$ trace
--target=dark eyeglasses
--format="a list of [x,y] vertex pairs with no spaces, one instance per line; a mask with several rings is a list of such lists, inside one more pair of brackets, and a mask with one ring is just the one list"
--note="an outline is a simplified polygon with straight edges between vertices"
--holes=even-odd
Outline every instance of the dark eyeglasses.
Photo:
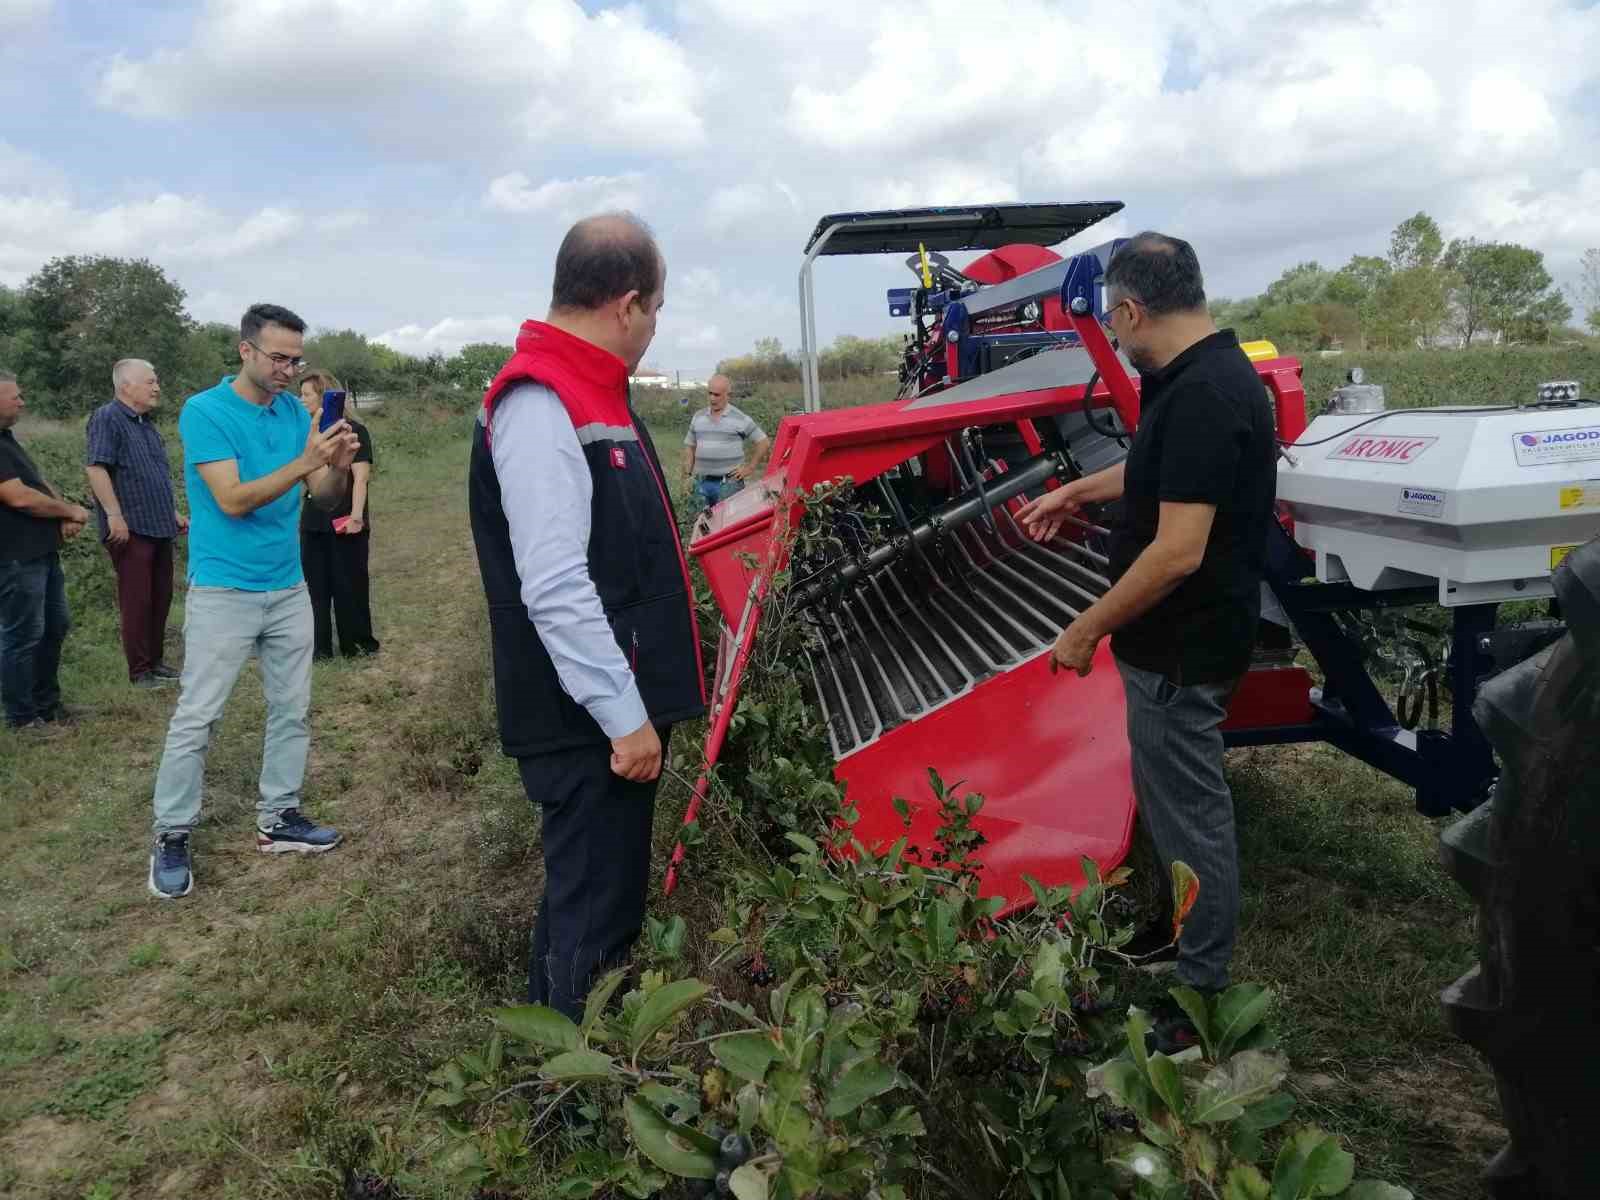
[[1125,305],[1139,305],[1143,303],[1132,296],[1123,298],[1112,305],[1100,316],[1100,323],[1107,328],[1111,328],[1111,315]]
[[280,368],[287,367],[293,370],[298,370],[306,365],[307,360],[302,357],[296,357],[274,352],[267,352],[252,340],[246,339],[247,343],[254,348],[257,352],[267,356],[272,362],[274,366]]

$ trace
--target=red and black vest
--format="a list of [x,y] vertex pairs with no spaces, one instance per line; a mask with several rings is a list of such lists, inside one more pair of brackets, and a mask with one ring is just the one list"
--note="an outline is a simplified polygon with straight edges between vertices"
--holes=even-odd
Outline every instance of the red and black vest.
[[561,401],[578,435],[593,481],[588,568],[618,646],[630,664],[650,719],[660,726],[704,714],[704,682],[688,570],[663,474],[651,441],[628,403],[626,363],[609,352],[544,322],[529,320],[521,326],[515,353],[488,387],[474,433],[469,479],[470,520],[488,606],[500,737],[505,754],[520,757],[609,740],[588,712],[568,696],[522,602],[509,529],[491,451],[495,403],[513,386],[529,381],[550,388]]

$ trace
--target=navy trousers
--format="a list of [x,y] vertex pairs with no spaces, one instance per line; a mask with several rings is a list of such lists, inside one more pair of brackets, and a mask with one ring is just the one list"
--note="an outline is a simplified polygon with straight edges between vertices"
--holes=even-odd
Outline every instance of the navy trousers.
[[[610,772],[610,746],[607,742],[517,759],[528,800],[541,808],[545,888],[529,946],[528,1002],[549,1006],[579,1021],[592,982],[625,960],[643,925],[648,884],[655,798],[659,781],[635,784]],[[670,729],[660,732],[665,754]]]

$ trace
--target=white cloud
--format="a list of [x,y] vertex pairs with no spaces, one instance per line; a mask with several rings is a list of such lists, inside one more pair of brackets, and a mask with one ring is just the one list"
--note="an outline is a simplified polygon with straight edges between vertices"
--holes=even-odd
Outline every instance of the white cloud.
[[[446,5],[418,0],[282,0],[208,0],[185,45],[115,55],[100,69],[96,96],[103,106],[138,116],[170,119],[228,108],[279,113],[297,109],[323,121],[332,112],[381,141],[392,141],[397,127],[433,153],[448,154],[493,147],[500,141],[670,151],[696,147],[704,141],[700,78],[681,46],[648,26],[642,9],[632,6],[588,14],[573,0],[479,0]],[[293,64],[293,86],[269,83],[275,69]]]
[[30,193],[22,190],[0,192],[0,283],[17,284],[50,257],[71,254],[92,254],[147,257],[162,263],[183,263],[245,254],[285,243],[302,225],[301,217],[291,211],[268,206],[242,218],[229,217],[198,198],[169,193],[98,208],[81,207],[67,192],[55,190]]
[[0,0],[0,36],[15,36],[41,26],[53,7],[53,0]]
[[358,209],[348,209],[327,214],[317,219],[313,224],[317,232],[324,234],[337,234],[349,232],[367,227],[371,222],[371,217],[368,212]]
[[641,174],[633,173],[616,176],[590,176],[573,179],[555,179],[533,186],[526,175],[519,171],[499,176],[490,182],[483,201],[485,208],[507,213],[547,215],[570,221],[587,214],[611,210],[631,210],[641,206]]
[[418,324],[408,324],[377,334],[372,340],[406,354],[425,356],[436,352],[449,356],[455,354],[464,345],[481,342],[511,344],[514,340],[521,323],[519,319],[506,316],[471,318],[447,317],[426,328]]

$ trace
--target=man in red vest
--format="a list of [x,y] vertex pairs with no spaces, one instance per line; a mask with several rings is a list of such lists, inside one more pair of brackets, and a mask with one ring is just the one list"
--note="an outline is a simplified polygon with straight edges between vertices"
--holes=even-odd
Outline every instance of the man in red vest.
[[604,214],[582,220],[568,232],[558,252],[551,307],[546,319],[525,321],[514,354],[490,384],[475,432],[469,479],[470,518],[489,611],[500,739],[505,753],[516,758],[529,800],[541,807],[546,888],[532,936],[528,998],[579,1019],[593,979],[625,957],[643,925],[655,792],[671,725],[704,712],[704,683],[689,575],[662,470],[649,436],[628,403],[628,380],[649,347],[664,298],[666,267],[648,227],[630,214]]

